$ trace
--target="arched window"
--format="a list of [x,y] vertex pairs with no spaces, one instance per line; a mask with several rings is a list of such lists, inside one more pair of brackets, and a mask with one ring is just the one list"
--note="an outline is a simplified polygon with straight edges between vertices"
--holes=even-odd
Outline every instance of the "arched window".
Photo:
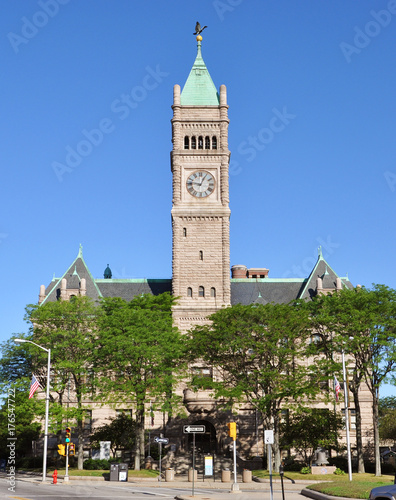
[[216,297],[216,290],[213,286],[211,289],[211,297]]
[[197,137],[193,136],[191,138],[191,149],[196,149],[196,138]]
[[204,297],[205,295],[205,291],[203,286],[199,286],[198,293],[199,297]]
[[210,138],[211,137],[207,136],[205,138],[205,149],[210,149]]
[[203,260],[203,251],[201,251],[203,250],[199,251],[199,260]]
[[187,235],[187,228],[184,227],[183,230],[183,236],[186,237]]
[[198,138],[198,149],[203,149],[203,138],[204,137],[200,136]]
[[189,287],[187,289],[187,297],[192,297],[192,289],[193,288]]
[[217,138],[218,137],[214,136],[212,138],[212,149],[215,149],[216,151],[217,147]]
[[190,137],[186,136],[184,138],[184,149],[189,149],[189,138]]

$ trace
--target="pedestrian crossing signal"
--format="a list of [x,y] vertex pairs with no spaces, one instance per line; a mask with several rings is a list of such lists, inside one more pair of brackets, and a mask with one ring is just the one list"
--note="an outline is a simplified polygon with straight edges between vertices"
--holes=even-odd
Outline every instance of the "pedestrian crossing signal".
[[65,456],[65,445],[63,444],[58,444],[58,454],[62,455],[60,456]]

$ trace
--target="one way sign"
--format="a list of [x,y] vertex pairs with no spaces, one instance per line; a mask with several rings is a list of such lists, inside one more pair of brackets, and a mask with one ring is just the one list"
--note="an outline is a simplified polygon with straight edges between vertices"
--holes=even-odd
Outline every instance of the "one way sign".
[[197,426],[189,425],[184,425],[183,428],[183,432],[186,433],[205,433],[205,426],[203,425],[195,425]]

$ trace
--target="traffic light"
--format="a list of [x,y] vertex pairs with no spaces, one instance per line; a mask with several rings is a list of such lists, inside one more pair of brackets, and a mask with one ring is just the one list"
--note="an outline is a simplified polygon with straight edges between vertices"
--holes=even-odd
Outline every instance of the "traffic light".
[[227,422],[228,431],[228,435],[234,439],[232,440],[236,440],[237,431],[236,428],[236,422],[229,422],[228,424]]
[[58,444],[58,454],[62,455],[60,456],[65,456],[65,445],[63,444]]
[[71,439],[71,431],[70,427],[67,427],[66,430],[65,442],[68,444],[70,443]]
[[75,447],[74,443],[70,443],[69,446],[69,456],[74,456],[75,454]]

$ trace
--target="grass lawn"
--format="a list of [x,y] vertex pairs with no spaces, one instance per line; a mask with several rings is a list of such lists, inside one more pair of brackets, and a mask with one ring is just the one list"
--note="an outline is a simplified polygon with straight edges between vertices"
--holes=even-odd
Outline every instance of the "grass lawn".
[[[347,474],[341,476],[332,474],[326,475],[301,474],[298,472],[285,472],[284,474],[284,478],[296,480],[315,481],[322,481],[322,482],[314,484],[308,486],[309,489],[333,496],[364,499],[368,499],[371,489],[380,486],[391,484],[394,482],[394,475],[385,475],[378,477],[372,474],[353,474],[352,482],[349,481]],[[268,471],[262,470],[253,471],[254,476],[265,478],[269,477]],[[277,479],[280,478],[279,474],[273,474],[273,478]]]
[[[105,474],[110,474],[110,470],[80,470],[73,468],[69,468],[69,476],[80,476],[101,477]],[[142,470],[138,471],[132,470],[128,470],[128,477],[133,478],[154,478],[158,477],[158,471],[152,470]],[[61,469],[58,469],[58,475],[65,475],[65,468]],[[49,475],[53,475],[54,469],[51,469],[47,471]]]

